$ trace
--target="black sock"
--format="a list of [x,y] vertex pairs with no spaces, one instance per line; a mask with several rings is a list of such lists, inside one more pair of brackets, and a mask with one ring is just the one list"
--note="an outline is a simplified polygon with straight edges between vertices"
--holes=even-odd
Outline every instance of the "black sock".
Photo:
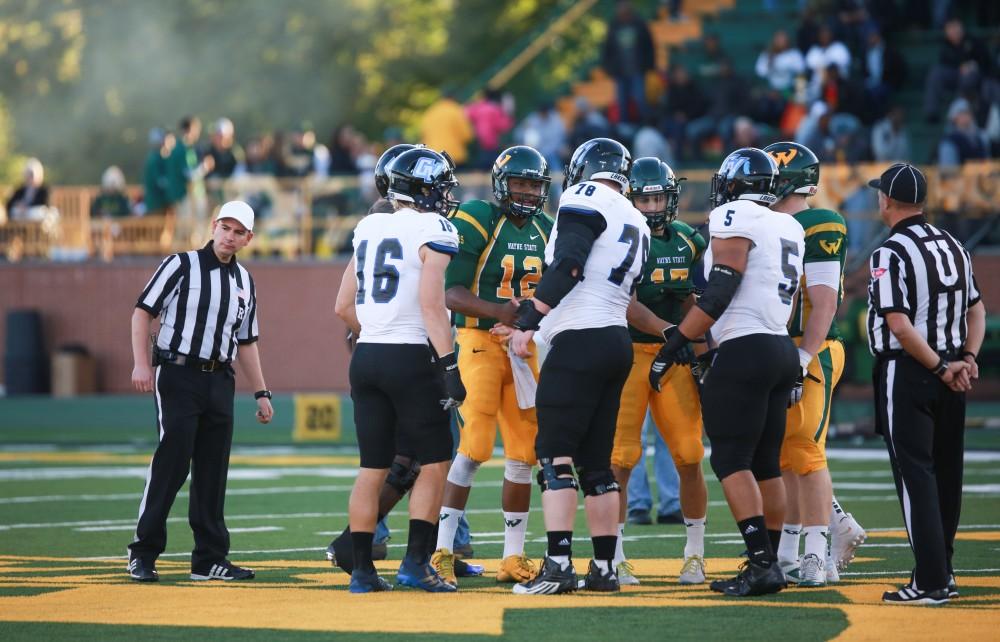
[[372,558],[372,545],[374,538],[374,532],[355,532],[351,531],[350,537],[353,548],[353,558],[354,568],[363,571],[373,572],[375,570]]
[[428,521],[416,519],[409,520],[409,527],[408,544],[406,554],[406,558],[413,563],[422,564],[426,563],[429,559],[430,555],[429,551],[430,541],[434,532],[434,524]]
[[592,541],[594,552],[594,559],[600,561],[606,561],[608,564],[608,569],[613,571],[612,563],[614,559],[616,544],[617,546],[617,535],[609,536],[592,536]]
[[781,529],[776,530],[768,529],[769,541],[771,545],[771,551],[776,552],[779,548],[782,531]]
[[547,556],[563,556],[572,557],[572,531],[548,531],[547,534],[548,543]]
[[768,567],[774,559],[774,554],[771,548],[770,538],[765,524],[763,515],[758,515],[738,522],[738,526],[747,548],[748,556],[751,562],[760,566]]

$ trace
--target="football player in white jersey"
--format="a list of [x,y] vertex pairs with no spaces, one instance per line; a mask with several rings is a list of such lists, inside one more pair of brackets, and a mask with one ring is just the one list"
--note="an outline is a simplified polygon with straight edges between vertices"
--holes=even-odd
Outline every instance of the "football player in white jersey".
[[458,233],[445,216],[455,205],[449,193],[456,184],[448,158],[424,147],[402,152],[389,166],[389,198],[397,210],[393,213],[374,213],[361,220],[354,232],[354,253],[337,297],[336,312],[359,336],[349,369],[361,463],[348,508],[354,560],[349,591],[359,593],[388,590],[391,586],[376,573],[370,554],[378,512],[378,498],[396,452],[397,430],[422,467],[411,492],[408,548],[397,575],[397,583],[433,592],[453,592],[456,588],[443,581],[428,562],[452,449],[449,411],[460,404],[466,393],[459,374],[444,297],[445,268],[458,249]]
[[619,585],[613,564],[616,544],[620,489],[611,470],[610,461],[620,397],[632,363],[631,341],[625,317],[648,252],[650,231],[645,218],[626,197],[631,158],[627,149],[617,141],[600,138],[585,142],[574,153],[567,169],[555,225],[545,251],[547,267],[532,298],[521,302],[510,344],[517,354],[525,356],[534,333],[541,326],[551,348],[541,370],[536,399],[538,426],[536,451],[541,469],[537,478],[540,485],[548,545],[541,571],[535,579],[514,586],[516,594],[553,594],[571,592],[578,588],[576,573],[570,557],[578,488],[582,486],[595,555],[581,587],[597,591],[618,591]]
[[712,446],[711,466],[722,484],[726,499],[746,544],[749,560],[734,579],[712,581],[711,589],[733,596],[759,595],[781,591],[787,584],[775,557],[784,515],[785,497],[779,462],[788,398],[799,374],[798,351],[788,335],[787,324],[802,270],[804,235],[801,225],[789,215],[767,209],[776,199],[777,164],[767,153],[755,148],[742,148],[728,155],[713,180],[709,229],[711,240],[705,259],[708,283],[702,295],[680,324],[667,332],[667,341],[650,368],[650,384],[658,390],[662,376],[688,342],[710,330],[720,346],[702,389],[703,424]]

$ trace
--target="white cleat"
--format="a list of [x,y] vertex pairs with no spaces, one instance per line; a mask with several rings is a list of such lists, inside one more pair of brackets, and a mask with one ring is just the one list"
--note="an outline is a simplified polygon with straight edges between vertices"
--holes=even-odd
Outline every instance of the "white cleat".
[[779,567],[785,577],[786,581],[790,584],[799,584],[801,577],[801,568],[800,570],[801,559],[793,560],[779,560]]
[[618,579],[619,586],[632,586],[639,585],[640,581],[634,574],[634,567],[628,560],[624,560],[616,566],[616,572]]
[[826,573],[824,560],[813,554],[808,554],[803,557],[800,565],[798,586],[803,587],[822,587],[826,585]]
[[706,568],[704,559],[700,556],[694,555],[686,557],[681,570],[678,581],[680,585],[689,585],[702,584],[706,582],[705,573]]
[[831,528],[830,553],[835,566],[839,571],[843,571],[854,558],[858,547],[862,545],[866,538],[866,532],[850,513],[844,513]]
[[837,569],[837,565],[833,562],[833,558],[828,551],[826,558],[825,568],[826,576],[826,582],[829,584],[838,583],[840,580],[839,570]]

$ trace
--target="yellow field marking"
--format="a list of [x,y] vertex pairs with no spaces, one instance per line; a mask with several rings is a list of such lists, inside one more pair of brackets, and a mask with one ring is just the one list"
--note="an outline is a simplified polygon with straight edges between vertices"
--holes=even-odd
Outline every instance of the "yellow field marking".
[[[1000,531],[983,530],[975,531],[961,531],[956,534],[956,539],[966,541],[1000,541]],[[905,530],[892,530],[888,531],[879,531],[867,533],[869,538],[884,538],[907,539],[907,534]]]
[[[62,590],[38,595],[0,597],[0,621],[93,623],[97,624],[266,628],[319,631],[464,633],[500,636],[505,610],[521,608],[588,608],[612,606],[709,608],[724,605],[838,609],[844,612],[850,624],[837,640],[924,639],[929,632],[947,630],[950,636],[987,640],[995,633],[1000,608],[979,603],[996,599],[996,595],[961,598],[943,609],[899,608],[880,604],[881,591],[895,588],[906,576],[846,581],[816,594],[818,599],[834,589],[851,603],[835,604],[820,601],[732,600],[711,592],[706,585],[685,588],[674,583],[681,564],[678,559],[635,559],[636,573],[648,583],[637,587],[627,587],[620,595],[588,594],[537,597],[512,595],[508,585],[489,585],[447,596],[437,596],[409,590],[358,596],[346,592],[348,577],[321,560],[271,560],[251,562],[260,575],[259,581],[236,583],[201,583],[188,580],[187,561],[160,561],[162,582],[154,585],[136,585],[125,578],[124,560],[85,561],[69,558],[0,556],[0,586],[54,587]],[[962,576],[960,586],[1000,589],[1000,577]],[[717,575],[734,571],[741,558],[709,559],[709,573]],[[25,571],[93,571],[89,574],[24,577]],[[272,570],[291,571],[290,580],[275,583],[263,581]],[[383,560],[376,565],[391,580],[399,562]],[[484,560],[488,573],[495,571],[500,560]],[[440,605],[447,604],[449,617],[440,617]],[[801,596],[805,589],[788,589]]]

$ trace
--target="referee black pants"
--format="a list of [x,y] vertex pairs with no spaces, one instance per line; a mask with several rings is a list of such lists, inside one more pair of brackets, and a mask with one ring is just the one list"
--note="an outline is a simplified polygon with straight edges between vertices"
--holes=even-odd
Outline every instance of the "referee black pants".
[[914,588],[923,591],[945,588],[952,569],[955,536],[959,522],[962,494],[965,412],[965,394],[952,391],[936,376],[909,356],[878,361],[875,374],[876,396],[876,427],[886,442],[906,528],[915,559]]
[[159,442],[151,462],[141,503],[134,540],[129,546],[132,556],[153,562],[165,549],[167,540],[166,521],[175,498],[190,473],[189,522],[194,534],[195,547],[192,556],[192,570],[198,571],[226,559],[231,541],[223,517],[227,477],[233,430],[234,376],[229,368],[206,373],[193,368],[168,364],[156,367],[154,388],[159,436]]

